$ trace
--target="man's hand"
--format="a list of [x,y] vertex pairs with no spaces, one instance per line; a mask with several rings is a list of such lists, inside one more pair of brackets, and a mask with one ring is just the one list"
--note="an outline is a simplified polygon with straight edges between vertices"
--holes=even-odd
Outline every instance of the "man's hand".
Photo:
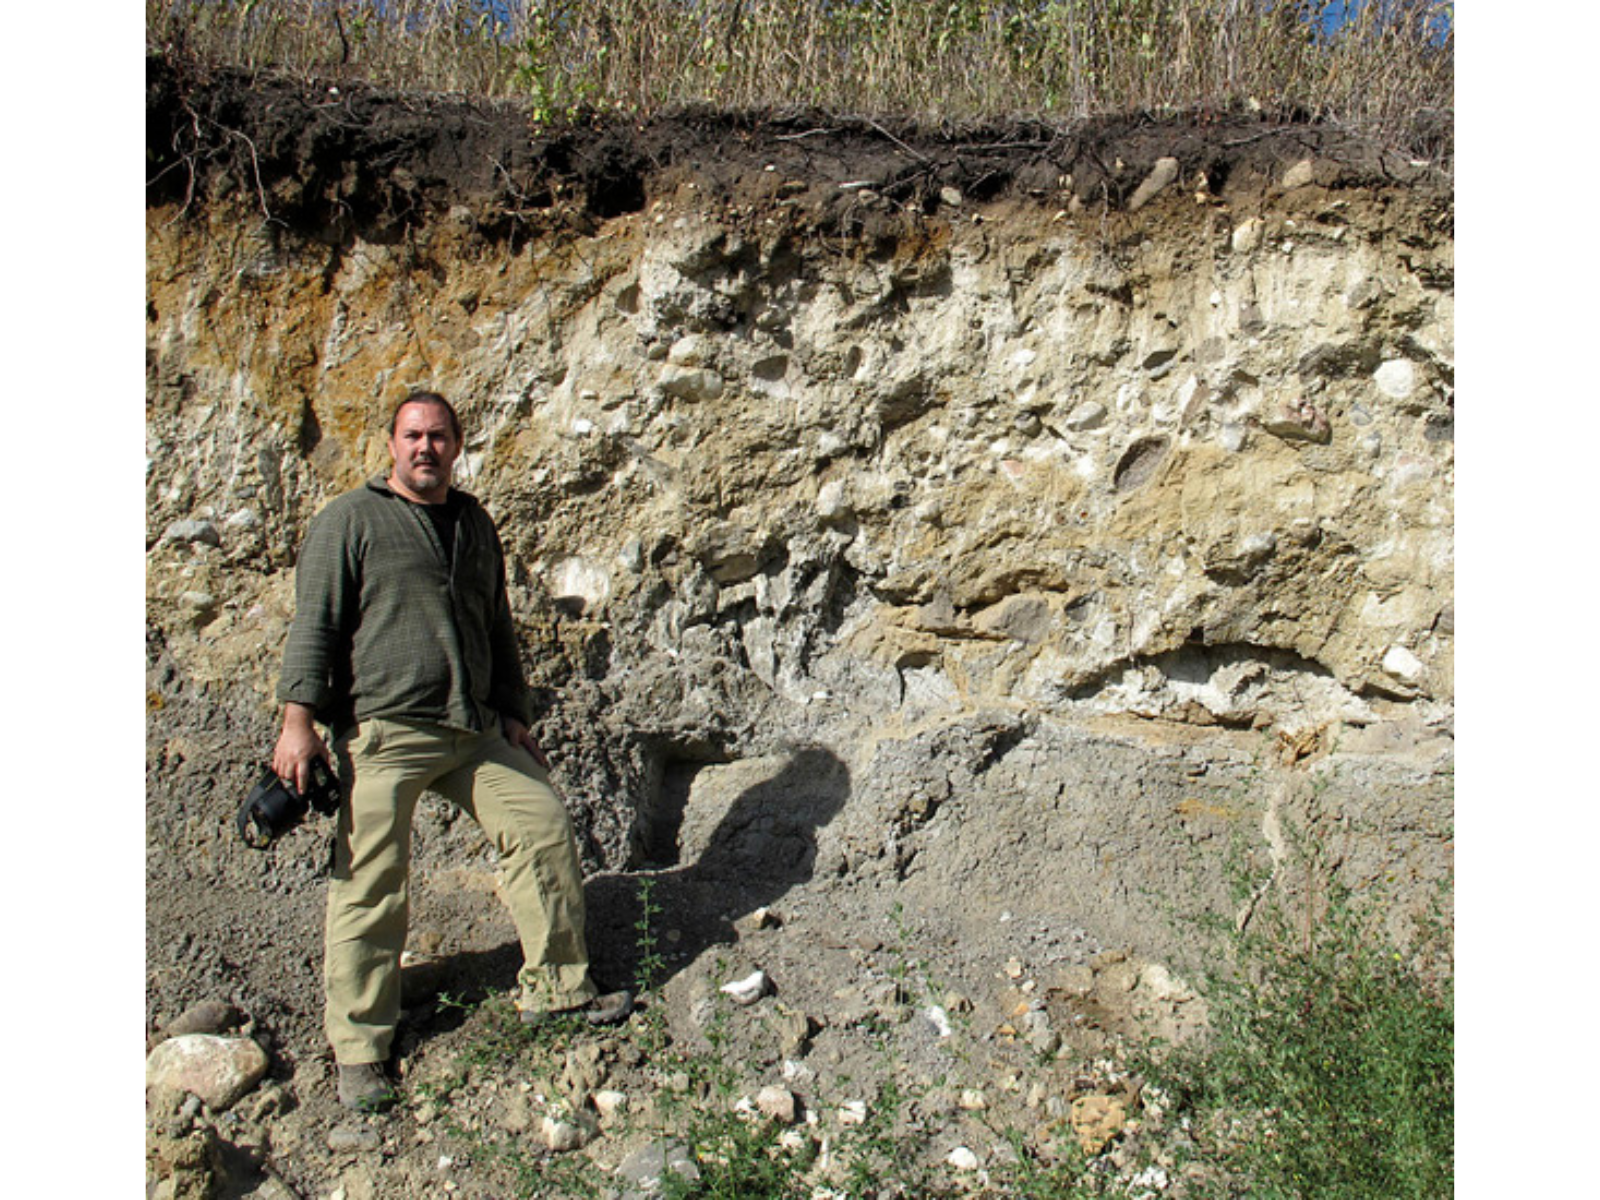
[[515,717],[503,716],[502,721],[502,729],[507,740],[515,746],[519,746],[527,750],[538,764],[546,770],[550,770],[550,763],[527,727]]
[[311,784],[310,763],[313,758],[321,757],[332,771],[335,765],[326,744],[316,731],[311,709],[305,705],[290,703],[285,706],[283,726],[271,760],[272,768],[280,778],[304,794]]

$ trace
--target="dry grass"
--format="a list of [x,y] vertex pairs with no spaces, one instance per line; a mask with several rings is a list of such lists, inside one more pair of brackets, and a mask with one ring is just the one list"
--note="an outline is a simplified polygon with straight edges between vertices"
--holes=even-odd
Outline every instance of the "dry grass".
[[540,117],[595,110],[644,115],[691,105],[767,110],[799,107],[949,120],[1026,116],[1065,120],[1112,112],[1219,111],[1245,105],[1332,121],[1405,143],[1419,113],[1447,121],[1453,109],[1453,5],[1435,0],[1369,0],[1333,34],[1321,33],[1339,0],[1038,0],[1034,4],[973,0],[553,0],[147,0],[147,34],[152,50],[184,51],[208,61],[430,90],[526,99]]

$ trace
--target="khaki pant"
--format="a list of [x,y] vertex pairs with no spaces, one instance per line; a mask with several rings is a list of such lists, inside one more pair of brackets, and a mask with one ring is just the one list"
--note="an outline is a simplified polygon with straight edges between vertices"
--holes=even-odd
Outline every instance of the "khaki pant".
[[524,962],[518,977],[525,1007],[557,1009],[581,1004],[598,993],[589,976],[581,872],[570,819],[548,776],[527,751],[509,744],[499,731],[476,733],[385,719],[367,719],[334,747],[349,798],[339,812],[332,874],[328,888],[325,945],[326,1032],[341,1065],[386,1061],[400,1013],[400,961],[408,924],[408,879],[413,817],[421,793],[428,788],[451,800],[476,820],[501,854],[503,890],[522,945]]

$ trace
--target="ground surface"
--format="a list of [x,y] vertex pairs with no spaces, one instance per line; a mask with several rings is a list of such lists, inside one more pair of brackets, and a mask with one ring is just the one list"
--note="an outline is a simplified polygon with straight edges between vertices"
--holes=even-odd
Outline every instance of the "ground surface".
[[[320,924],[328,826],[313,823],[263,853],[243,847],[230,823],[274,732],[255,700],[192,681],[152,629],[148,657],[147,1030],[152,1046],[201,1001],[232,1006],[224,1025],[259,1040],[271,1058],[266,1081],[224,1113],[158,1094],[150,1107],[151,1178],[166,1194],[364,1196],[567,1194],[587,1179],[608,1187],[625,1155],[682,1123],[665,1098],[711,1109],[780,1085],[799,1098],[807,1145],[844,1152],[876,1129],[899,1135],[908,1170],[954,1191],[1006,1174],[1008,1130],[1022,1131],[1037,1149],[1073,1144],[1072,1103],[1097,1096],[1158,1127],[1159,1115],[1109,1056],[1117,1035],[1135,1033],[1142,1018],[1169,1035],[1192,1028],[1200,1006],[1181,986],[1071,927],[1003,912],[983,932],[874,884],[796,876],[735,880],[690,861],[664,871],[598,875],[590,882],[591,939],[602,984],[656,983],[630,1027],[604,1035],[573,1029],[518,1043],[501,1001],[519,962],[513,931],[494,895],[493,863],[475,828],[430,801],[419,842],[405,1017],[394,1065],[407,1099],[386,1117],[354,1118],[333,1100],[331,1063],[320,1033]],[[1423,161],[1327,129],[1245,113],[1111,119],[1064,129],[1017,122],[950,131],[819,113],[697,114],[536,130],[516,107],[390,95],[324,82],[249,80],[151,61],[148,84],[149,204],[242,206],[325,240],[399,241],[410,227],[464,204],[508,244],[643,209],[655,193],[691,183],[723,210],[745,208],[752,221],[781,210],[825,236],[868,238],[891,230],[899,212],[970,201],[1121,212],[1162,158],[1176,157],[1214,193],[1243,202],[1272,188],[1287,164],[1313,158],[1331,186],[1388,179],[1448,191],[1448,181]],[[626,1098],[582,1151],[552,1152],[541,1123],[565,1101],[592,1114],[600,1093]],[[761,968],[776,990],[746,1008],[718,989]],[[971,1148],[978,1170],[949,1165],[951,1151]],[[864,1127],[841,1106],[866,1102]]]
[[[320,1034],[320,914],[330,823],[316,819],[263,852],[246,848],[231,827],[232,808],[252,781],[245,748],[264,754],[271,732],[256,711],[186,681],[152,649],[147,957],[149,1046],[208,1004],[227,1013],[221,1031],[249,1034],[270,1053],[266,1080],[222,1113],[156,1090],[149,1102],[151,1178],[180,1194],[210,1178],[215,1195],[385,1196],[462,1195],[567,1195],[610,1186],[627,1154],[689,1130],[694,1112],[725,1112],[769,1086],[785,1088],[800,1104],[795,1126],[810,1154],[826,1147],[841,1165],[868,1159],[871,1139],[894,1136],[906,1162],[882,1167],[884,1182],[917,1180],[903,1195],[978,1185],[944,1161],[962,1145],[1003,1177],[1008,1131],[1068,1154],[1071,1102],[1087,1095],[1117,1101],[1132,1120],[1138,1086],[1112,1051],[1125,1035],[1192,1031],[1202,1008],[1180,985],[1059,920],[1004,912],[979,929],[963,917],[959,895],[942,908],[920,906],[891,887],[781,873],[758,876],[709,854],[668,869],[594,875],[588,889],[595,972],[606,987],[654,982],[628,1027],[602,1033],[572,1026],[526,1037],[506,1004],[520,956],[513,929],[496,896],[492,857],[476,829],[441,801],[426,800],[418,838],[405,1013],[391,1070],[404,1082],[404,1103],[384,1117],[355,1117],[335,1103],[332,1062]],[[550,1151],[542,1120],[573,1108],[593,1114],[608,1092],[626,1098],[581,1151]],[[746,1008],[719,989],[761,969],[772,991]],[[865,1126],[843,1115],[853,1101],[868,1105]]]

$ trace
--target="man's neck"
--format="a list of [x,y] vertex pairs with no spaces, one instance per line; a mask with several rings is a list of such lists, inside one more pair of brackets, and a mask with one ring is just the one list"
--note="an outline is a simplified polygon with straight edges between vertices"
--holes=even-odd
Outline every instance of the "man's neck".
[[427,505],[440,505],[447,501],[449,493],[449,485],[445,484],[436,489],[430,489],[426,492],[418,492],[404,486],[392,472],[385,481],[390,489],[398,495],[412,502]]

